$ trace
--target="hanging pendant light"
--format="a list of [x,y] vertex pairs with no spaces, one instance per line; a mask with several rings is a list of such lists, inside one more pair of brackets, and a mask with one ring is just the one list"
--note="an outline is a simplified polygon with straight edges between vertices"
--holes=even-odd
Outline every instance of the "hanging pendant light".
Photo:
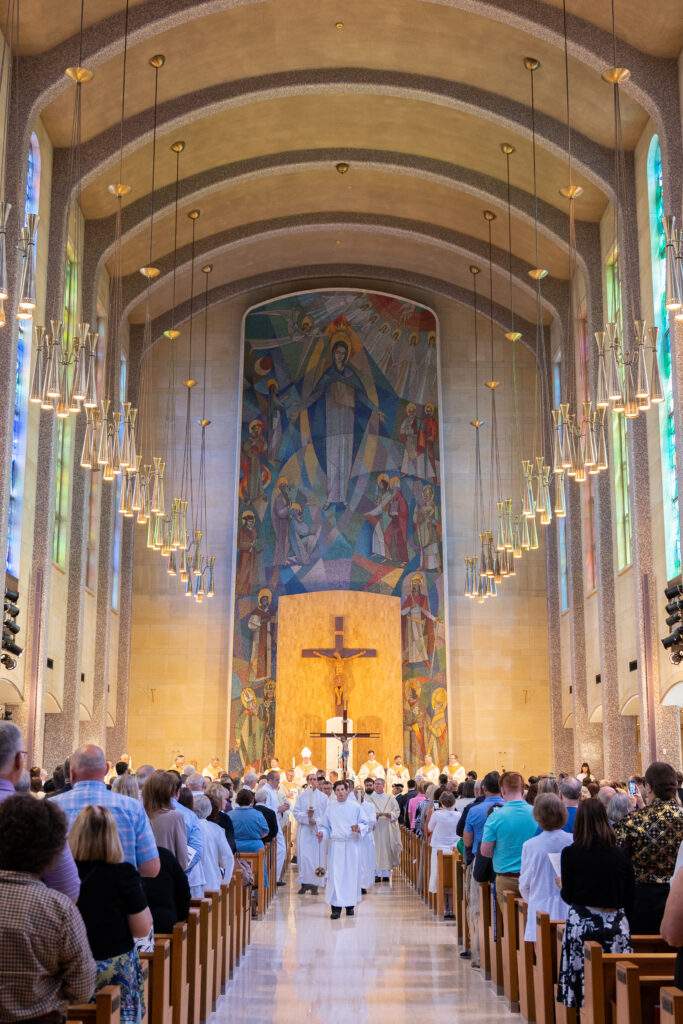
[[45,361],[45,328],[37,324],[34,329],[35,346],[34,344],[35,355],[34,364],[29,395],[29,402],[33,404],[41,405],[43,400]]
[[659,364],[657,344],[658,344],[658,327],[652,323],[649,328],[649,343],[651,351],[650,400],[652,404],[658,404],[664,401]]

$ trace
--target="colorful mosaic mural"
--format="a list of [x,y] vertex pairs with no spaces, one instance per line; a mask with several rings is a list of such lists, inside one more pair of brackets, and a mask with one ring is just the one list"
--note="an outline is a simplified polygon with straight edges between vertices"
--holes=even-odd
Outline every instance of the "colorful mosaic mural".
[[278,598],[283,595],[339,589],[371,591],[400,597],[402,625],[404,756],[410,765],[420,765],[426,752],[441,766],[448,755],[444,577],[442,542],[436,321],[431,311],[399,298],[363,291],[333,290],[297,294],[272,301],[250,311],[245,320],[242,431],[240,458],[231,715],[231,768],[266,765],[274,753]]

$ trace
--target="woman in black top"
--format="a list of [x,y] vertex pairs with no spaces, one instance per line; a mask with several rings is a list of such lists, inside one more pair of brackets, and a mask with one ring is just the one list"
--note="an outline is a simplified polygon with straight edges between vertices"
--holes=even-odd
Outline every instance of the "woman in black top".
[[176,922],[187,920],[191,898],[189,882],[177,859],[172,852],[163,847],[159,847],[160,871],[156,877],[144,877],[142,882],[153,920],[155,934],[170,934]]
[[148,936],[152,925],[152,918],[137,870],[130,864],[123,862],[123,853],[115,820],[110,811],[101,806],[90,806],[83,809],[76,819],[69,835],[69,843],[82,881],[78,905],[85,924],[89,942],[97,969],[96,989],[112,984],[119,985],[121,990],[121,1024],[139,1024],[144,1012],[142,974],[134,939]]
[[616,845],[616,839],[608,823],[605,807],[596,799],[586,799],[579,804],[574,825],[574,843],[561,851],[561,897],[569,905],[563,939],[558,986],[558,1000],[567,1006],[580,1008],[583,1003],[584,969],[584,941],[598,941],[605,952],[623,953],[631,951],[629,926],[627,916],[633,903],[635,888],[634,871],[629,859]]

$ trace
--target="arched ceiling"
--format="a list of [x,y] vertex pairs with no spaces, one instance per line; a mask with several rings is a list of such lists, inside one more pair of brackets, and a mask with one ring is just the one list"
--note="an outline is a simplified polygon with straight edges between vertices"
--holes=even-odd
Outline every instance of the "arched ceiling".
[[[92,259],[112,270],[113,201],[107,186],[119,177],[132,187],[125,201],[121,260],[128,311],[135,323],[143,316],[137,270],[149,260],[152,101],[154,77],[148,58],[162,52],[167,60],[159,75],[159,125],[155,178],[157,190],[152,258],[164,271],[149,293],[151,314],[162,319],[172,302],[173,192],[176,161],[169,144],[182,138],[179,246],[187,246],[191,228],[185,215],[193,205],[202,209],[197,228],[198,253],[214,262],[213,286],[307,265],[383,266],[401,274],[420,273],[468,290],[470,261],[481,264],[488,233],[482,209],[493,208],[497,301],[505,306],[509,289],[503,277],[508,245],[502,141],[516,146],[511,162],[512,206],[513,301],[522,316],[533,321],[536,301],[526,270],[539,263],[550,271],[543,320],[556,316],[563,303],[555,298],[567,280],[567,201],[559,193],[568,180],[561,0],[286,0],[131,0],[123,168],[118,168],[124,0],[84,0],[84,62],[96,75],[83,89],[83,187],[80,197]],[[580,240],[600,221],[611,195],[612,95],[599,75],[609,57],[610,5],[589,0],[568,0],[574,182],[584,189],[576,208]],[[58,69],[77,60],[81,0],[23,0],[20,52],[45,127],[57,150],[70,145],[74,89]],[[644,16],[641,0],[616,0],[618,45],[637,71],[621,96],[624,144],[633,149],[652,112],[652,91],[670,75],[683,41],[680,0],[661,0]],[[535,78],[539,233],[533,232],[531,117],[525,55],[542,61]],[[190,264],[185,254],[178,262],[176,299],[183,302],[189,295]],[[334,168],[339,158],[351,164],[343,177]]]

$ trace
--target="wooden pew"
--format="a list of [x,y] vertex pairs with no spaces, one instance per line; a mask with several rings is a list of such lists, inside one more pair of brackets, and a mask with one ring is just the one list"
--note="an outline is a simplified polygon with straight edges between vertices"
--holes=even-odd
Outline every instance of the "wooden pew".
[[140,960],[143,983],[144,1012],[141,1018],[141,1024],[150,1024],[150,1016],[149,1009],[150,1005],[149,998],[150,989],[149,966],[148,962]]
[[119,986],[105,986],[96,993],[94,1002],[87,1004],[75,1004],[68,1007],[67,1014],[68,1020],[72,1022],[81,1022],[81,1024],[120,1024],[120,991]]
[[650,975],[673,975],[676,954],[672,952],[636,952],[631,954],[605,953],[598,942],[586,942],[584,948],[584,1003],[581,1013],[581,1024],[611,1024],[611,1007],[616,998],[616,963],[627,962]]
[[188,926],[186,922],[177,922],[171,935],[158,934],[155,938],[155,942],[161,939],[167,939],[171,946],[171,956],[170,973],[172,1024],[187,1024],[189,1013],[189,1003],[190,999],[188,973]]
[[201,1008],[202,975],[201,958],[201,923],[199,910],[190,908],[187,923],[188,935],[187,970],[189,1000],[188,1005],[188,1024],[200,1024]]
[[557,923],[552,921],[547,913],[538,912],[537,917],[537,933],[534,947],[535,959],[533,973],[535,1019],[539,1024],[553,1024],[555,1017],[555,984],[558,970],[557,959],[556,933]]
[[465,866],[462,856],[455,850],[452,856],[452,887],[454,898],[454,905],[453,909],[456,919],[458,938],[458,945],[469,950],[469,934],[466,909],[465,876]]
[[504,988],[503,961],[501,935],[502,917],[497,899],[491,899],[489,928],[487,937],[489,949],[491,980],[495,986],[498,994],[502,996]]
[[150,1024],[172,1024],[171,993],[171,939],[157,936],[153,952],[140,954],[140,960],[147,963],[149,967],[149,1002],[148,1017]]
[[486,980],[491,979],[491,952],[488,939],[491,923],[491,887],[489,882],[479,884],[480,913],[479,917],[480,961],[482,974]]
[[199,950],[201,973],[200,1006],[200,1022],[206,1021],[212,1010],[214,957],[213,952],[213,908],[212,901],[206,898],[191,900],[191,906],[199,911]]
[[525,1021],[535,1022],[534,982],[534,944],[524,940],[528,914],[528,905],[525,900],[520,897],[515,897],[515,908],[517,920],[517,950],[516,955],[519,992],[519,1012]]
[[239,895],[238,888],[238,880],[241,888],[241,876],[238,872],[234,872],[228,891],[228,911],[230,926],[228,949],[228,977],[230,980],[233,976],[237,961],[237,938],[239,931],[238,923],[241,910],[241,905],[238,900]]
[[[517,897],[514,892],[506,892],[505,897],[503,919],[503,934],[497,943],[501,948],[503,975],[503,990],[511,1011],[519,1013],[520,1005],[520,998],[517,959],[520,940],[518,929],[518,922],[516,901]],[[521,938],[522,945],[524,945],[523,932]]]
[[455,913],[455,895],[453,885],[453,855],[440,850],[437,853],[437,890],[434,910],[437,916],[441,919],[444,917],[446,904],[446,895],[450,895],[451,912]]
[[[579,1014],[577,1008],[573,1007],[568,1007],[557,999],[557,991],[555,988],[555,1018],[556,1024],[578,1024],[579,1018]],[[557,922],[555,936],[556,946],[556,973],[554,979],[555,986],[557,983],[560,969],[565,922]]]
[[654,1024],[658,1019],[657,1009],[659,1002],[661,988],[673,980],[674,964],[669,971],[662,974],[650,974],[648,968],[642,970],[635,964],[621,961],[616,964],[616,996],[615,1000],[616,1012],[613,1018],[616,1024]]
[[257,916],[262,917],[267,908],[268,895],[265,882],[266,872],[266,864],[267,850],[263,849],[255,852],[240,852],[239,857],[245,861],[250,863],[252,870],[254,879],[254,883],[257,889]]
[[211,938],[212,960],[211,974],[212,978],[211,991],[211,1008],[215,1009],[220,991],[221,962],[223,954],[223,937],[221,927],[221,896],[219,891],[206,891],[204,898],[211,901]]
[[668,986],[661,989],[660,994],[660,1024],[683,1024],[683,991],[673,986]]
[[232,882],[222,884],[220,894],[221,898],[220,907],[221,929],[223,938],[222,955],[220,962],[220,975],[219,992],[224,992],[230,977],[230,950],[232,927],[230,892],[232,884]]

